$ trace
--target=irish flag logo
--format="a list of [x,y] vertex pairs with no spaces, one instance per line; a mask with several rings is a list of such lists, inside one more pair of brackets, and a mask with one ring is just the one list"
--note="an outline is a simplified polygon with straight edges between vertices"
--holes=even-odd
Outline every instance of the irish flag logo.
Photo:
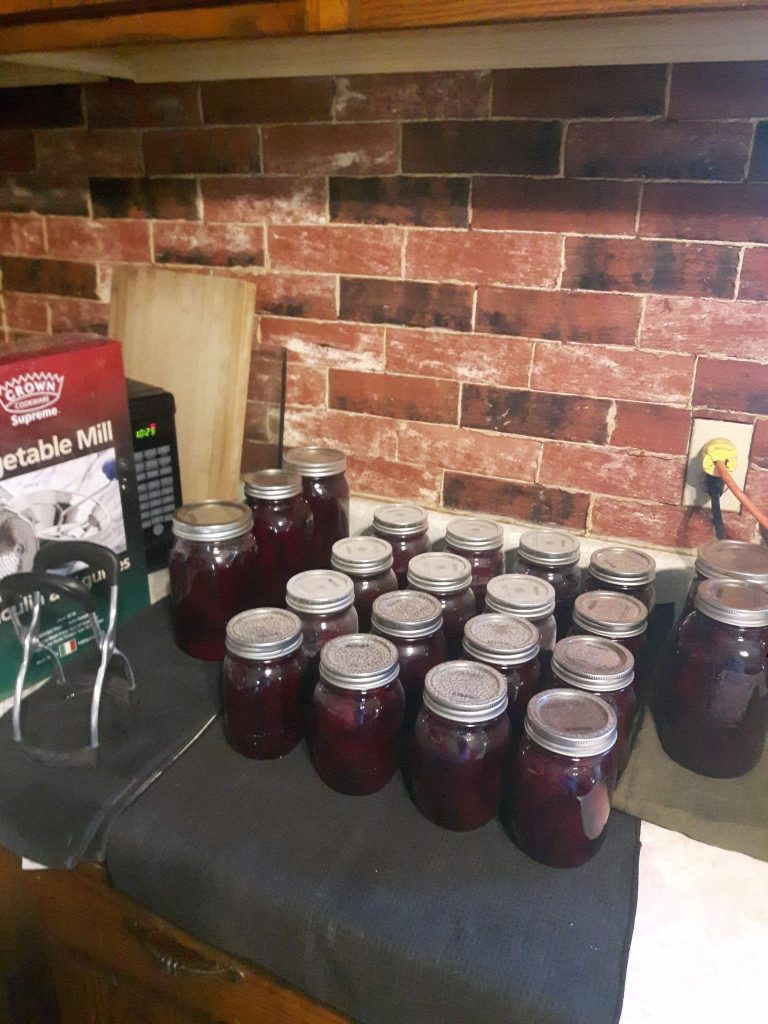
[[58,647],[58,652],[60,657],[64,657],[73,654],[77,649],[77,642],[75,639],[71,639],[62,643]]

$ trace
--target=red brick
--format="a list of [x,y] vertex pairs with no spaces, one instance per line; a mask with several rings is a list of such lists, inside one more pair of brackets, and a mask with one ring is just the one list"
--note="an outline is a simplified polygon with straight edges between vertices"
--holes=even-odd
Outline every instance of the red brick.
[[202,83],[201,90],[205,123],[250,124],[274,122],[284,123],[330,120],[335,89],[333,79],[328,77],[285,78],[220,81]]
[[331,369],[329,373],[329,407],[351,412],[359,412],[375,416],[439,423],[457,423],[459,391],[458,383],[452,381],[400,375]]
[[688,410],[675,407],[637,402],[618,401],[616,405],[615,425],[609,441],[615,447],[629,447],[652,452],[681,455],[687,453],[691,423],[691,414]]
[[599,234],[634,234],[635,219],[639,198],[639,184],[630,182],[478,176],[472,180],[472,227],[477,228],[569,232]]
[[763,415],[768,414],[768,365],[763,365],[753,362],[700,358],[697,367],[693,403],[711,409],[731,410],[756,413]]
[[97,298],[96,289],[96,268],[89,264],[49,259],[32,259],[17,257],[2,257],[0,261],[0,266],[4,288],[13,291],[52,294],[71,295],[86,298]]
[[46,300],[33,295],[3,291],[1,295],[5,310],[7,328],[40,332],[47,331],[48,323]]
[[37,134],[37,147],[38,159],[42,167],[54,168],[61,167],[69,170],[95,176],[121,176],[142,175],[143,165],[140,133],[135,131],[109,130],[80,130],[60,132],[42,132]]
[[63,258],[67,257],[82,260],[108,260],[132,262],[150,262],[149,224],[134,220],[89,220],[82,218],[50,217],[47,222],[48,246],[51,255]]
[[437,505],[439,501],[441,478],[441,471],[428,469],[422,466],[357,456],[351,456],[347,461],[347,475],[353,492],[377,497],[390,501],[395,494],[398,500],[408,500],[427,505]]
[[194,264],[205,266],[262,266],[264,262],[264,239],[262,227],[236,224],[200,224],[185,222],[158,222],[153,225],[155,263]]
[[502,70],[493,72],[493,115],[500,116],[541,117],[620,117],[662,114],[664,109],[666,69],[663,65],[615,66],[531,68]]
[[545,441],[539,479],[542,484],[584,489],[588,491],[635,498],[650,496],[662,503],[679,504],[683,487],[684,459],[617,450],[611,447],[599,448]]
[[741,181],[746,166],[752,135],[752,125],[744,123],[731,123],[683,124],[659,121],[617,122],[600,123],[581,122],[570,125],[566,141],[565,170],[567,175],[592,177],[690,179],[729,181]]
[[755,135],[748,177],[751,181],[768,182],[768,122],[764,122],[755,126]]
[[758,242],[768,242],[768,185],[730,184],[665,184],[648,184],[644,190],[639,234],[649,236],[710,240]]
[[471,330],[472,289],[465,286],[409,281],[395,281],[368,279],[343,279],[340,284],[340,319],[377,323],[399,324],[417,327],[436,327],[460,331]]
[[79,85],[56,85],[54,86],[37,86],[0,89],[0,124],[5,128],[15,129],[32,128],[57,128],[81,125],[83,120]]
[[117,127],[176,127],[199,124],[201,120],[198,99],[198,87],[196,83],[173,83],[169,82],[146,84],[115,80],[85,85],[84,90],[87,119],[90,127],[106,128]]
[[642,348],[659,349],[696,354],[729,356],[738,359],[754,359],[760,361],[768,358],[768,348],[766,344],[766,309],[758,303],[687,298],[673,299],[651,296],[647,299],[640,344]]
[[488,513],[537,523],[556,524],[581,530],[585,527],[589,498],[588,494],[544,487],[538,484],[500,480],[485,476],[446,471],[444,477],[443,504],[448,507],[462,510]]
[[255,127],[223,128],[164,129],[144,132],[144,161],[147,173],[151,175],[166,175],[200,173],[211,174],[260,172],[260,150],[259,129]]
[[513,477],[519,480],[534,480],[541,448],[540,442],[497,434],[492,434],[451,426],[405,422],[398,424],[398,458],[414,464],[472,472],[487,472],[496,476]]
[[325,404],[327,389],[327,371],[321,367],[307,366],[295,360],[290,360],[287,365],[286,376],[286,403],[290,405],[305,405],[317,408]]
[[336,286],[336,279],[330,276],[268,273],[251,278],[257,286],[256,308],[258,312],[269,313],[280,316],[301,317],[331,320],[337,319]]
[[531,379],[531,388],[583,395],[685,404],[689,399],[693,377],[694,359],[687,355],[676,355],[634,350],[605,348],[600,346],[569,346],[546,344],[538,344],[535,351]]
[[287,409],[285,436],[285,448],[307,444],[329,445],[371,460],[382,459],[395,459],[397,440],[395,421],[388,421],[379,417],[351,414],[335,410],[303,408],[297,411]]
[[42,214],[88,215],[87,192],[87,180],[78,176],[71,176],[57,172],[53,174],[32,172],[34,173],[6,174],[0,175],[0,210],[12,212],[34,212]]
[[278,270],[304,270],[316,272],[380,276],[398,276],[400,272],[403,233],[401,229],[389,227],[347,226],[276,226],[268,228],[268,243],[271,267]]
[[356,175],[396,173],[397,168],[399,131],[396,125],[388,123],[372,124],[284,125],[264,128],[262,132],[264,169],[266,173]]
[[763,300],[768,300],[768,248],[762,249],[745,249],[739,286],[738,297],[742,299]]
[[363,370],[381,370],[384,365],[384,327],[333,322],[321,322],[262,317],[261,324],[261,344],[284,348],[298,357],[302,362],[319,366],[335,366]]
[[747,495],[758,507],[762,512],[768,512],[768,473],[754,466],[750,466],[748,472],[744,489]]
[[402,126],[402,168],[404,172],[428,173],[529,174],[556,175],[559,170],[561,126],[555,122],[517,121],[477,121],[411,122]]
[[408,232],[405,260],[405,277],[418,280],[457,281],[550,288],[555,286],[560,273],[561,255],[561,239],[559,235],[547,234],[499,232],[414,230]]
[[[679,548],[694,548],[715,538],[710,510],[706,509],[657,504],[646,504],[609,497],[597,496],[594,501],[591,519],[591,532],[596,535],[617,538],[623,541],[638,540],[655,545]],[[750,518],[727,512],[723,514],[728,536],[732,539],[750,540],[754,529],[754,521]]]
[[476,329],[506,335],[593,344],[591,343],[634,346],[640,312],[640,300],[631,296],[575,292],[488,288],[481,287],[478,291]]
[[530,343],[521,339],[498,338],[490,335],[456,333],[392,327],[387,329],[386,350],[386,369],[396,373],[410,373],[430,377],[441,377],[483,384],[496,384],[508,387],[525,387],[527,383],[533,347]]
[[201,183],[205,220],[213,222],[276,223],[299,223],[304,224],[323,223],[326,219],[325,180],[320,178],[260,177],[226,177],[222,178],[202,178]]
[[332,221],[380,224],[396,224],[435,227],[468,227],[469,178],[448,177],[396,176],[365,178],[331,178],[329,183],[330,193],[330,216]]
[[489,114],[490,88],[490,73],[481,71],[443,72],[361,75],[338,79],[334,108],[335,119],[339,121],[427,120],[466,118],[483,118]]
[[34,135],[29,131],[0,131],[0,171],[19,172],[26,172],[35,170],[35,156]]
[[197,195],[197,184],[194,179],[176,178],[155,178],[149,179],[127,178],[90,178],[90,187],[94,216],[106,218],[146,218],[180,220],[198,220]]
[[750,461],[760,468],[768,469],[768,420],[757,419],[755,423],[755,427],[750,455]]
[[537,437],[584,441],[600,444],[605,443],[608,437],[608,416],[611,406],[609,401],[566,395],[468,384],[463,387],[462,395],[461,426]]
[[639,293],[680,294],[729,298],[733,297],[738,261],[738,249],[734,247],[664,241],[581,238],[566,238],[564,287],[603,291],[623,291]]
[[7,255],[32,256],[41,254],[45,248],[44,241],[43,221],[41,217],[20,215],[0,215],[0,253]]
[[95,333],[104,335],[108,334],[109,305],[105,303],[75,298],[51,297],[48,302],[51,313],[51,329],[53,333],[78,332]]
[[707,120],[718,118],[746,118],[768,116],[768,61],[679,64],[672,69],[669,116],[676,119]]

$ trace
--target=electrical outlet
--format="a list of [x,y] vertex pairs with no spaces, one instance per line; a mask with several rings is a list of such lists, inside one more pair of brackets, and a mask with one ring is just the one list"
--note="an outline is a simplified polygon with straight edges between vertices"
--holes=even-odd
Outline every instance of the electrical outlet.
[[[689,445],[685,484],[682,503],[685,506],[701,506],[710,507],[711,503],[709,495],[703,485],[705,475],[702,466],[702,455],[705,445],[711,440],[719,437],[728,439],[735,445],[737,452],[737,468],[728,467],[737,484],[743,488],[745,482],[754,427],[752,424],[696,418],[693,422]],[[738,511],[741,504],[726,487],[720,501],[722,510]]]

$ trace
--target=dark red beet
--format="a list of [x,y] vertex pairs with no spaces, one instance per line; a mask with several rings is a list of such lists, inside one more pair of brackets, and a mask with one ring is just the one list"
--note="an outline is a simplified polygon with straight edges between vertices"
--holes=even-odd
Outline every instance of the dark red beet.
[[303,736],[303,720],[301,708],[301,681],[306,662],[300,649],[282,658],[270,661],[255,661],[227,653],[223,664],[224,694],[224,718],[228,741],[233,748],[245,756],[258,759],[280,758],[294,748]]

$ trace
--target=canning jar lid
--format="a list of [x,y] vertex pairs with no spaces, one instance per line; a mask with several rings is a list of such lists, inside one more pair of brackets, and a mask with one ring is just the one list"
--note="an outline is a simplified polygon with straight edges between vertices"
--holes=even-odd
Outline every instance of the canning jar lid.
[[694,599],[695,608],[707,616],[720,622],[747,627],[763,627],[768,625],[768,592],[757,584],[735,580],[708,579],[701,582]]
[[525,731],[532,740],[542,747],[555,753],[570,757],[596,756],[606,752],[614,746],[617,736],[617,715],[611,706],[601,698],[583,691],[565,688],[557,688],[543,691],[533,696],[528,703],[525,722]]
[[393,591],[379,596],[373,601],[371,621],[374,627],[385,634],[399,638],[416,639],[430,636],[441,630],[443,621],[442,607],[438,599],[428,593],[404,590],[406,591]]
[[320,656],[319,673],[322,679],[340,688],[360,691],[381,687],[397,679],[399,672],[399,655],[396,647],[386,638],[373,635],[356,633],[340,636],[328,641],[322,648]]
[[336,449],[318,446],[305,446],[292,449],[284,455],[284,467],[305,476],[319,478],[335,475],[345,472],[346,466],[346,455],[341,451]]
[[519,573],[510,573],[493,577],[488,581],[485,601],[487,609],[498,612],[505,612],[536,621],[553,614],[556,604],[556,594],[553,586],[547,581],[535,576]]
[[285,499],[296,496],[302,493],[302,484],[300,476],[296,473],[283,469],[265,469],[247,474],[244,478],[244,489],[247,496],[260,499],[273,500]]
[[181,539],[204,542],[234,539],[252,530],[253,520],[251,509],[245,503],[214,499],[182,505],[174,512],[171,525],[173,534]]
[[407,572],[408,583],[416,589],[436,593],[452,593],[468,588],[472,581],[472,572],[470,562],[462,556],[446,552],[425,552],[414,556],[409,562]]
[[294,611],[318,614],[342,611],[351,606],[354,600],[354,586],[352,580],[344,574],[332,570],[319,569],[305,571],[295,575],[288,580],[286,587],[286,604]]
[[454,721],[470,724],[490,721],[504,712],[508,703],[508,694],[506,680],[498,671],[485,664],[466,660],[457,660],[441,663],[428,671],[425,677],[423,699],[425,707],[441,717]]
[[502,527],[492,520],[481,518],[467,518],[459,517],[449,521],[446,528],[446,542],[452,546],[471,551],[479,551],[494,550],[503,546],[504,536]]
[[633,596],[612,591],[597,590],[579,595],[575,600],[573,611],[573,624],[592,633],[609,638],[629,638],[644,633],[647,627],[648,610],[645,604]]
[[732,579],[768,586],[768,548],[761,545],[740,541],[723,539],[709,542],[699,547],[695,563],[695,571],[701,576],[707,578]]
[[575,537],[562,530],[545,528],[524,532],[519,539],[519,554],[529,562],[539,565],[570,565],[578,562],[580,553],[580,541]]
[[332,547],[331,562],[333,568],[353,576],[367,576],[379,574],[390,569],[393,563],[393,555],[392,546],[388,541],[374,537],[359,536],[343,538],[335,542]]
[[422,532],[428,528],[428,517],[426,511],[418,505],[393,503],[378,506],[373,512],[373,524],[375,529],[398,536],[408,536]]
[[270,607],[249,609],[236,615],[228,621],[226,628],[226,650],[232,654],[251,660],[265,661],[274,660],[286,656],[299,648],[302,642],[301,621],[292,611]]
[[599,581],[625,586],[640,586],[652,583],[656,575],[656,563],[652,556],[640,550],[629,547],[616,545],[597,549],[591,555],[589,566],[589,574]]
[[463,645],[464,652],[480,661],[502,666],[523,664],[535,658],[539,651],[540,643],[539,630],[529,620],[506,613],[485,613],[469,619],[464,626]]
[[572,636],[559,641],[555,646],[552,658],[552,671],[560,680],[576,687],[589,690],[612,691],[623,689],[634,680],[634,658],[629,650],[615,641],[600,637],[584,636]]

